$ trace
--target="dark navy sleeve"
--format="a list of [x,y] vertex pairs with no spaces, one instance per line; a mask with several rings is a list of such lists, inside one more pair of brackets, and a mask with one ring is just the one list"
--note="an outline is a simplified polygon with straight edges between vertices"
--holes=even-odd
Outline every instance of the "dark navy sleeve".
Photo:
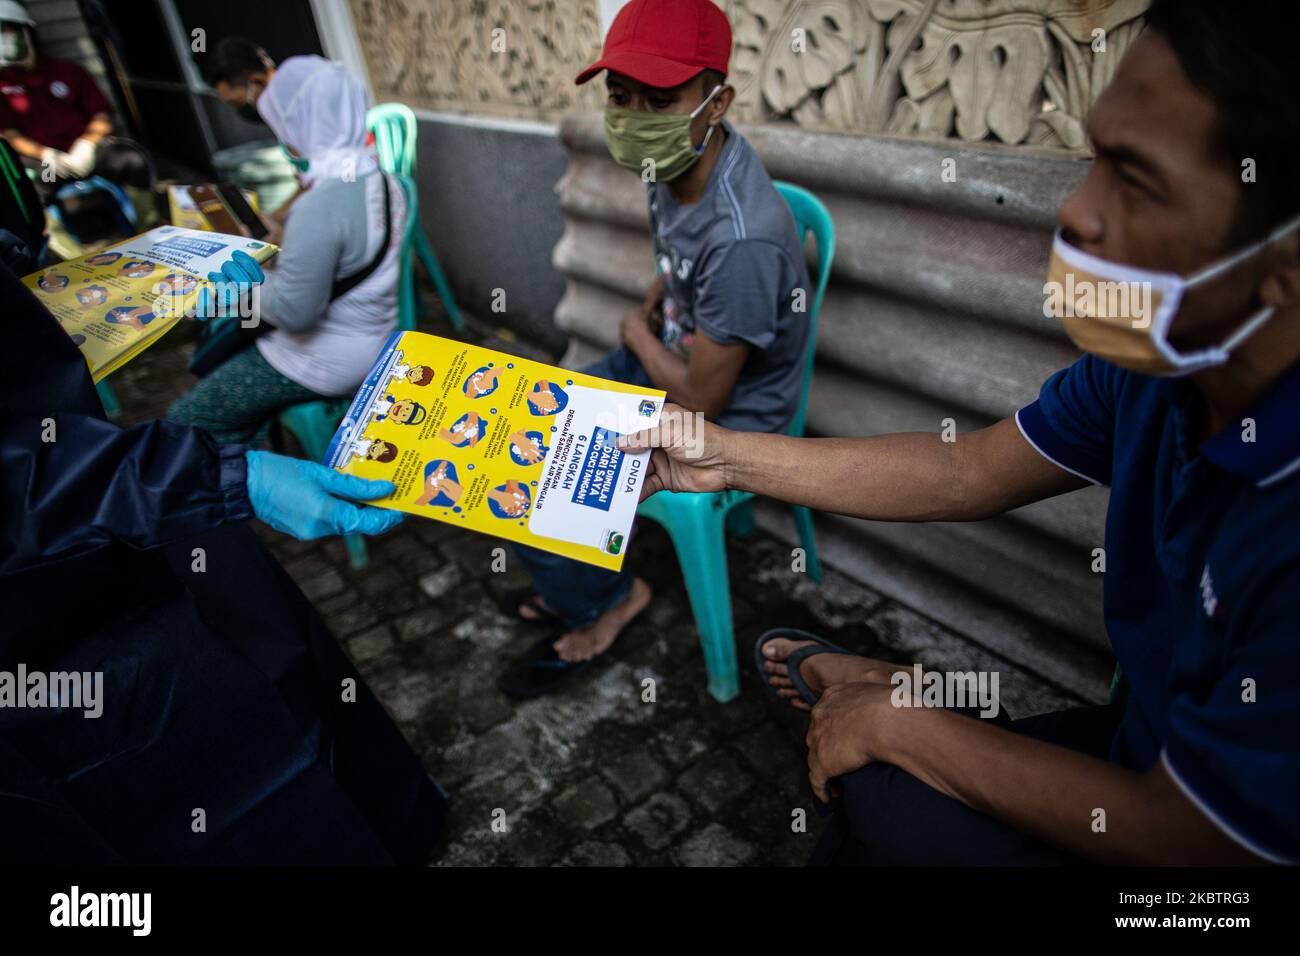
[[1297,623],[1300,619],[1300,567],[1292,567],[1262,593],[1230,636],[1223,673],[1211,692],[1182,693],[1173,700],[1162,760],[1171,776],[1194,803],[1229,836],[1258,855],[1275,862],[1300,863],[1300,685],[1300,644],[1297,640]]
[[1118,367],[1086,354],[1072,365],[1054,374],[1043,384],[1038,400],[1016,413],[1016,420],[1022,434],[1039,453],[1059,467],[1096,484],[1110,485],[1111,479],[1117,406],[1125,372]]
[[158,420],[124,429],[102,419],[70,413],[56,413],[44,419],[0,415],[0,571],[7,572],[77,555],[116,541],[140,548],[157,546],[207,531],[226,522],[252,516],[246,488],[246,469],[243,446],[218,446],[206,432]]

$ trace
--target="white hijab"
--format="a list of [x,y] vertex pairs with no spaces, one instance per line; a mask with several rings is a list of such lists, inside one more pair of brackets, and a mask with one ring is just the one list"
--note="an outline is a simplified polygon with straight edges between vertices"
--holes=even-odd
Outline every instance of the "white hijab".
[[288,58],[277,67],[267,88],[257,102],[258,111],[279,140],[292,148],[309,161],[309,168],[301,177],[305,186],[328,177],[355,179],[378,167],[373,149],[366,146],[368,95],[361,81],[343,66],[314,55]]

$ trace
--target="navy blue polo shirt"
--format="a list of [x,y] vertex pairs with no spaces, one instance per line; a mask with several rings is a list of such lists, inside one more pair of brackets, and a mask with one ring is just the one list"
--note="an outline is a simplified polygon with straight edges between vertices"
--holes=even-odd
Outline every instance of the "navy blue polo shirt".
[[1243,418],[1244,424],[1227,428],[1196,447],[1193,428],[1197,396],[1191,383],[1135,374],[1090,355],[1048,379],[1037,401],[1016,413],[1021,432],[1042,455],[1063,469],[1111,489],[1105,543],[1104,614],[1109,637],[1130,687],[1125,714],[1112,746],[1112,761],[1141,772],[1160,761],[1189,798],[1227,834],[1260,856],[1279,862],[1300,862],[1300,363],[1288,370]]

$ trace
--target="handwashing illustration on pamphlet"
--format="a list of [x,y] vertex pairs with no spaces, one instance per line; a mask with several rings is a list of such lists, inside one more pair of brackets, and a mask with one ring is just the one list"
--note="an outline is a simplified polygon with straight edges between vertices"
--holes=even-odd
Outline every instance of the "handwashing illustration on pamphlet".
[[325,464],[347,473],[392,481],[397,489],[391,497],[370,503],[446,522],[614,570],[622,566],[649,454],[626,455],[615,446],[618,435],[657,425],[665,392],[601,379],[461,342],[417,332],[398,332],[390,338],[355,397],[326,454]]
[[211,284],[206,275],[219,271],[237,249],[264,263],[276,254],[278,247],[251,238],[167,226],[161,226],[93,254],[53,265],[27,276],[22,280],[71,336],[82,352],[96,383],[141,353],[192,311],[200,287]]

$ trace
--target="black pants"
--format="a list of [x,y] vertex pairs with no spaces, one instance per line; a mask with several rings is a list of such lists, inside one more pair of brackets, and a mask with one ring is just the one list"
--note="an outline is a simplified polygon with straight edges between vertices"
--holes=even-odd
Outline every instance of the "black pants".
[[[933,866],[1023,866],[1080,865],[1083,861],[943,794],[895,766],[876,763],[840,778],[842,793],[831,805],[828,824],[809,865]],[[1123,714],[1122,706],[1113,704],[1065,710],[1014,721],[1002,717],[994,722],[1018,733],[1105,759]]]

